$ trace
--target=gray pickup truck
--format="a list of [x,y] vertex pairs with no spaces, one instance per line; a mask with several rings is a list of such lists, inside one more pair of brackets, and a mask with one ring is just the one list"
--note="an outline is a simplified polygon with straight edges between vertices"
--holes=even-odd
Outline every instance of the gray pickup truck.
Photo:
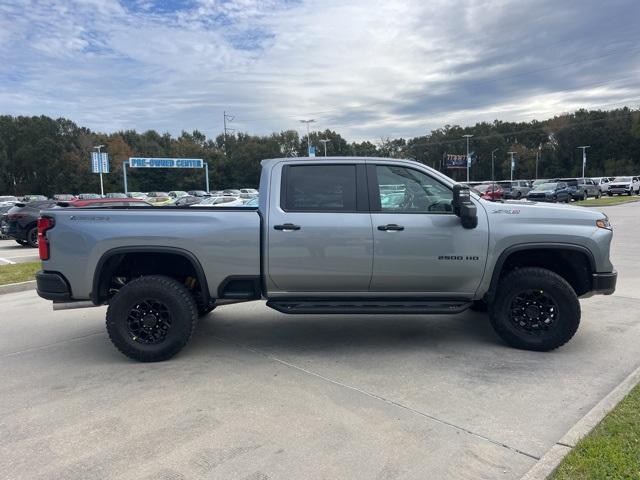
[[39,296],[53,301],[56,309],[108,304],[106,327],[113,344],[124,354],[142,362],[168,359],[185,347],[199,318],[221,304],[266,299],[268,306],[285,314],[453,314],[472,308],[489,310],[490,321],[498,334],[507,343],[518,348],[545,351],[564,345],[575,333],[581,320],[578,297],[614,293],[617,275],[608,257],[613,231],[605,214],[585,208],[527,202],[498,203],[485,201],[438,171],[409,160],[341,157],[321,159],[295,158],[263,160],[258,208],[219,207],[205,208],[177,207],[61,208],[44,211],[39,221],[39,245],[43,270],[36,275]]

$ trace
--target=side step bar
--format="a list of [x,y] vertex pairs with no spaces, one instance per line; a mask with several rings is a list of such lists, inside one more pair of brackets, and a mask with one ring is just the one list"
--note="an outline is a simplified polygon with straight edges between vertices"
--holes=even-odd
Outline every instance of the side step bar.
[[267,301],[267,306],[282,313],[291,314],[456,314],[464,311],[472,305],[471,301],[456,299],[457,300],[414,299],[339,299],[277,299]]

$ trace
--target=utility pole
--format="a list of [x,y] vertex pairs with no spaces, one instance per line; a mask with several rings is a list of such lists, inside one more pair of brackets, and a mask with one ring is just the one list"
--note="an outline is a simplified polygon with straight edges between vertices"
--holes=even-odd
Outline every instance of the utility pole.
[[491,151],[491,156],[492,164],[491,162],[492,174],[492,183],[495,183],[495,169],[494,171],[495,152],[500,150],[501,149],[497,148]]
[[326,158],[327,154],[327,143],[331,142],[331,140],[327,139],[321,139],[320,142],[322,142],[324,147],[324,155]]
[[224,136],[224,150],[226,155],[227,149],[227,136],[228,132],[232,132],[235,130],[227,127],[227,121],[230,122],[234,120],[234,116],[228,115],[225,110],[224,112],[223,110],[223,114]]
[[469,182],[469,172],[471,161],[469,154],[469,139],[474,136],[470,134],[466,134],[461,137],[466,138],[466,149],[467,167],[466,172],[467,170],[467,176],[466,181]]
[[103,178],[102,174],[103,172],[103,168],[101,154],[101,148],[105,147],[105,145],[99,145],[92,148],[97,149],[98,153],[98,157],[99,173],[100,182],[101,196],[104,197]]
[[577,148],[582,150],[582,155],[583,159],[582,166],[582,172],[583,184],[585,180],[585,171],[587,159],[586,154],[586,149],[590,148],[590,146],[578,146]]
[[517,152],[509,151],[511,152],[507,152],[511,155],[511,174],[510,179],[513,180],[513,175],[515,166],[514,155]]
[[310,137],[309,123],[313,123],[316,121],[313,119],[309,119],[307,120],[300,120],[301,123],[305,123],[307,127],[307,144],[308,142],[307,156],[310,157],[311,148]]

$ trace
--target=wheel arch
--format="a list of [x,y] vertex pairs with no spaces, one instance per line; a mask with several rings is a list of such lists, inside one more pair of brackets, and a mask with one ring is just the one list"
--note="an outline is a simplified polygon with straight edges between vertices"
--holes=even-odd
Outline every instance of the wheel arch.
[[579,297],[591,290],[591,273],[596,272],[596,262],[590,250],[582,245],[558,243],[528,243],[515,245],[504,250],[498,258],[493,269],[490,285],[486,298],[491,301],[501,279],[505,274],[519,267],[535,266],[548,269],[562,276],[574,289]]
[[179,257],[189,263],[193,269],[198,282],[201,298],[206,306],[211,300],[206,276],[203,267],[195,255],[188,251],[177,247],[153,246],[128,246],[126,247],[116,247],[105,252],[100,258],[97,264],[94,272],[91,293],[91,299],[93,303],[97,305],[102,303],[108,299],[108,292],[105,292],[105,282],[115,271],[121,260],[130,256],[153,254]]

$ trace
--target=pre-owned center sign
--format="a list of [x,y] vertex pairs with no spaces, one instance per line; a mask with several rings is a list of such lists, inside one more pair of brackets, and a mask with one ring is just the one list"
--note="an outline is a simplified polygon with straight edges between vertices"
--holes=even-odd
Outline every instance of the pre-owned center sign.
[[144,157],[130,157],[128,161],[123,162],[123,171],[124,189],[125,193],[128,193],[127,175],[127,167],[132,168],[175,168],[202,169],[204,166],[205,172],[205,188],[208,193],[209,191],[208,164],[201,159],[187,158],[166,158]]
[[138,157],[131,157],[129,160],[129,166],[132,168],[203,168],[203,159],[181,158],[160,158]]

